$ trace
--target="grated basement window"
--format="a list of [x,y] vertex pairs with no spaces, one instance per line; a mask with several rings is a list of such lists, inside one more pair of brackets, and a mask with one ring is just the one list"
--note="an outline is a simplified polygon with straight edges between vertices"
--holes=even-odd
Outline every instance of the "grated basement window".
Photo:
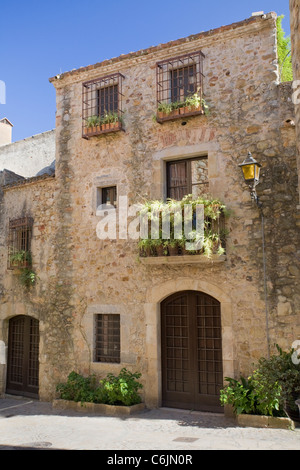
[[97,314],[95,317],[95,339],[94,362],[120,363],[120,314]]
[[171,120],[182,117],[200,114],[204,114],[203,99],[203,60],[205,56],[200,50],[193,53],[187,54],[157,62],[157,121],[161,123],[166,120]]
[[122,91],[122,82],[125,77],[121,73],[117,73],[83,83],[82,102],[82,115],[83,119],[82,126],[82,135],[85,139],[95,135],[123,130]]
[[32,233],[33,219],[29,217],[22,218],[9,220],[9,227],[8,250],[8,268],[11,269],[15,268],[31,266],[31,243]]

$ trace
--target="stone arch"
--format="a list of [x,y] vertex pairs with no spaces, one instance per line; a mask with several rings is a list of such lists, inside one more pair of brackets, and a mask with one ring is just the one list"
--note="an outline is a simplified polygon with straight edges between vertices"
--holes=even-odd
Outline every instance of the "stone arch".
[[213,297],[220,302],[221,308],[222,338],[223,372],[223,376],[233,376],[234,372],[233,339],[232,316],[232,302],[229,295],[218,285],[202,279],[194,279],[185,277],[167,281],[148,288],[146,294],[146,301],[144,306],[145,312],[146,334],[146,354],[148,365],[147,383],[145,389],[145,400],[148,407],[157,407],[161,405],[161,338],[160,315],[160,306],[162,301],[169,296],[177,292],[188,290],[192,290],[205,293]]

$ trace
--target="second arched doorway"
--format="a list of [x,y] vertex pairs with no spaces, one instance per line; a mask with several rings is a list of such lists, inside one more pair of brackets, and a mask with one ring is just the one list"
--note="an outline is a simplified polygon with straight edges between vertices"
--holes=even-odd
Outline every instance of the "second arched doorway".
[[7,380],[6,391],[9,393],[33,397],[38,397],[39,389],[39,321],[29,316],[19,315],[9,319],[8,359],[7,370]]
[[222,352],[221,320],[220,305],[219,301],[207,294],[196,291],[182,291],[168,297],[161,303],[162,389],[162,405],[164,406],[205,411],[223,412],[220,403],[220,390],[223,385]]

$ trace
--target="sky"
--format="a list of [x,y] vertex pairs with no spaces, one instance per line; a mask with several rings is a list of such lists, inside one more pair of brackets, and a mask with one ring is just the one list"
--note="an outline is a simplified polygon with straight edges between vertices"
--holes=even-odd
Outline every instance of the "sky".
[[[253,12],[262,11],[266,13],[274,11],[279,15],[284,15],[282,25],[286,35],[290,35],[289,12],[289,0],[215,0],[210,2],[206,0],[93,0],[84,1],[74,0],[15,0],[11,2],[0,0],[0,88],[0,119],[6,117],[14,124],[12,140],[17,141],[53,129],[55,125],[55,115],[56,107],[54,86],[49,82],[49,78],[64,72],[124,54],[229,24],[249,18]],[[2,95],[5,88],[5,101]]]

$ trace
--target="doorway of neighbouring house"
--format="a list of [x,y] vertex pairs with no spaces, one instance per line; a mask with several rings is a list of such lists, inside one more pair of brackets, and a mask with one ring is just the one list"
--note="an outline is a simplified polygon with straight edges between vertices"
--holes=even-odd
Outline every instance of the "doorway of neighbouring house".
[[13,394],[27,396],[37,398],[39,391],[39,321],[29,316],[18,315],[9,320],[8,354],[7,369],[7,377],[6,392]]

